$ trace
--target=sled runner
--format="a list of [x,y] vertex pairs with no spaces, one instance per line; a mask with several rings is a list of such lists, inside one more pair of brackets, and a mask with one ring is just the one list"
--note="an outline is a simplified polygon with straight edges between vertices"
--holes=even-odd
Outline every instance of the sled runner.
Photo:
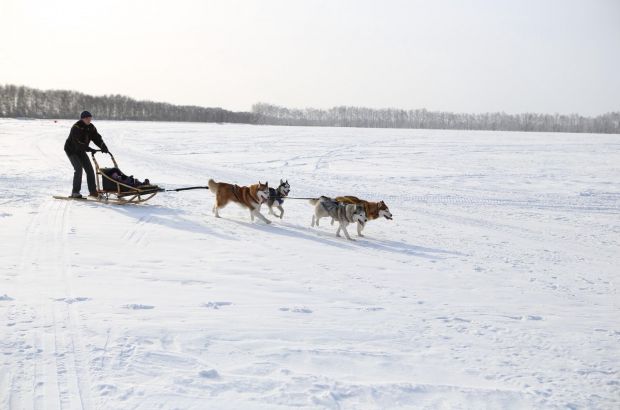
[[130,202],[122,200],[109,198],[110,199],[99,197],[101,198],[93,198],[87,197],[75,198],[68,196],[53,195],[53,199],[57,199],[73,201],[88,202],[108,204],[124,205],[127,204],[138,203],[136,202]]

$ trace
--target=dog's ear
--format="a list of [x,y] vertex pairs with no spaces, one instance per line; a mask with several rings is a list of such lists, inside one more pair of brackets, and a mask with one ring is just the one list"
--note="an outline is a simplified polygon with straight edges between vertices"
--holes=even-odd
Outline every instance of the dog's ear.
[[286,180],[285,183],[288,184],[288,180]]
[[266,180],[265,185],[268,186],[268,181],[267,182]]
[[282,178],[281,180],[280,178],[280,184],[284,183],[283,182]]

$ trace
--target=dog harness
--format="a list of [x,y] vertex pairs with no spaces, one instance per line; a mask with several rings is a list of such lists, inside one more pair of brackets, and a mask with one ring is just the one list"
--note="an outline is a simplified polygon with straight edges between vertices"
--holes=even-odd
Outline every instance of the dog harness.
[[[238,202],[242,202],[241,198],[239,196],[240,186],[235,184],[233,187],[232,192]],[[255,203],[259,204],[261,203],[258,197],[254,197],[251,191],[251,189],[248,193],[248,195]]]
[[270,198],[271,199],[273,199],[273,201],[278,203],[278,205],[282,205],[284,201],[284,195],[279,192],[280,191],[273,188],[269,188]]
[[329,215],[334,215],[338,218],[336,220],[345,221],[349,223],[355,222],[347,216],[346,209],[346,205],[343,204],[336,201],[330,200],[326,200],[321,202],[321,204]]

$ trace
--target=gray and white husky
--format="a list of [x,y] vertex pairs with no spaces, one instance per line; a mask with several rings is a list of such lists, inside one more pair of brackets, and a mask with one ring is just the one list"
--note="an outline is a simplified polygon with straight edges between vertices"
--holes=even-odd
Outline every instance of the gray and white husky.
[[[276,188],[269,188],[269,197],[266,202],[269,209],[269,214],[273,215],[282,219],[284,211],[282,207],[284,200],[288,195],[290,191],[290,185],[288,182],[288,180],[284,181],[280,178],[280,185]],[[274,205],[280,211],[280,215],[277,215],[273,210]]]
[[349,204],[342,203],[328,197],[322,196],[316,199],[311,199],[310,203],[315,206],[315,211],[312,220],[311,226],[319,226],[319,220],[323,217],[330,217],[340,224],[335,235],[340,237],[340,231],[343,231],[347,239],[353,240],[346,229],[346,226],[351,223],[358,223],[363,226],[367,220],[366,214],[363,205]]

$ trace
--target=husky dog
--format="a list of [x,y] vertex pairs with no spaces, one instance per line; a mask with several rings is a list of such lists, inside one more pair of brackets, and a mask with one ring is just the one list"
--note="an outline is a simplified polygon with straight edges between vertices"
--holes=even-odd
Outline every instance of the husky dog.
[[330,217],[334,220],[339,222],[339,226],[335,236],[340,237],[340,231],[343,231],[347,239],[352,240],[345,227],[350,223],[356,222],[359,224],[364,225],[367,219],[363,205],[349,204],[345,204],[328,197],[322,196],[319,198],[310,200],[310,203],[315,206],[315,212],[312,218],[312,222],[311,226],[319,226],[319,219],[323,217]]
[[[376,202],[372,202],[360,199],[354,196],[340,196],[335,198],[335,200],[344,203],[362,205],[366,213],[367,220],[369,221],[383,217],[389,220],[393,219],[392,214],[384,201]],[[363,237],[362,231],[366,225],[358,224],[357,229],[358,236]],[[333,225],[335,221],[332,218],[331,224]]]
[[[286,181],[280,180],[280,185],[276,188],[269,188],[269,198],[266,203],[269,209],[269,214],[273,215],[282,219],[284,211],[282,207],[284,200],[288,195],[290,191],[290,186],[287,180]],[[273,210],[274,204],[280,212],[280,215],[277,215]]]
[[230,202],[234,202],[239,204],[244,207],[249,209],[251,218],[253,222],[255,216],[268,224],[272,223],[260,213],[260,205],[269,198],[269,191],[268,182],[263,183],[259,182],[250,186],[240,186],[222,182],[217,182],[209,178],[208,185],[210,190],[216,195],[216,199],[213,211],[216,217],[220,217],[218,210],[225,207]]

